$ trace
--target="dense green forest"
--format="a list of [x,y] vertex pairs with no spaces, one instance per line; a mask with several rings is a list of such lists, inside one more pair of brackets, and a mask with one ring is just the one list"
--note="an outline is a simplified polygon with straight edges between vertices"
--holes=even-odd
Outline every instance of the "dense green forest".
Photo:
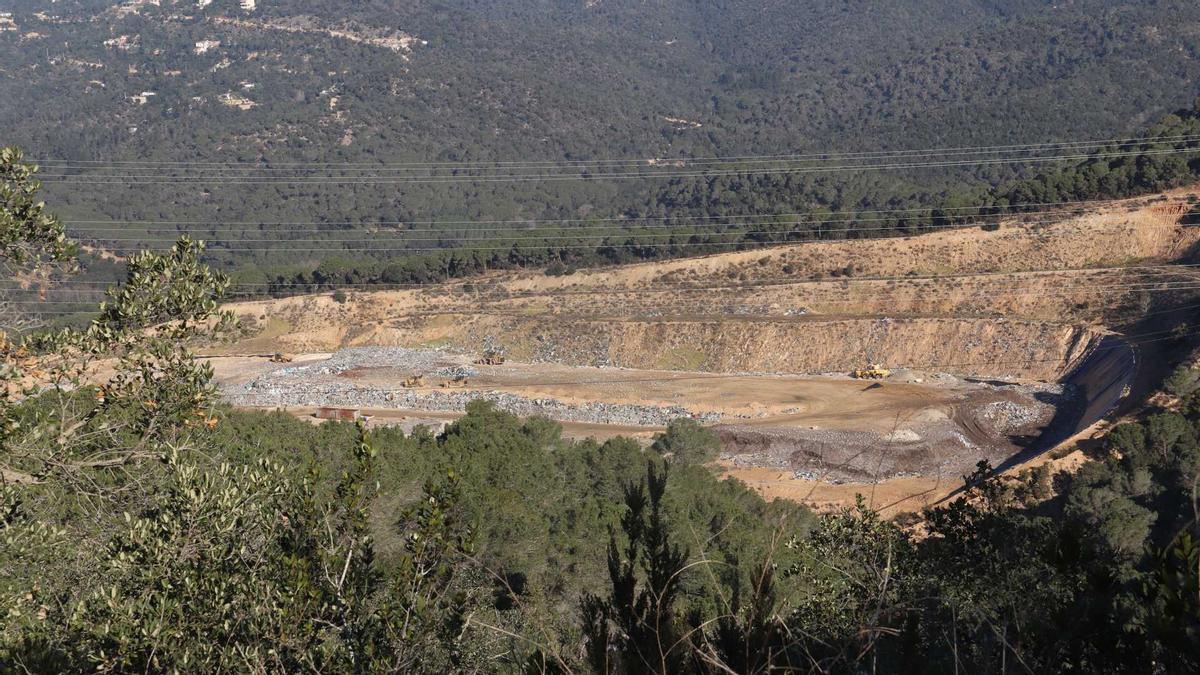
[[[851,231],[870,228],[852,217],[861,211],[987,202],[988,192],[1037,173],[1046,164],[1024,162],[827,173],[739,174],[734,163],[731,175],[572,180],[371,183],[355,177],[405,176],[386,167],[410,162],[600,162],[616,158],[694,158],[890,150],[1072,141],[1130,136],[1191,99],[1199,72],[1196,4],[1174,0],[1132,5],[1108,0],[1062,3],[1021,0],[951,3],[849,1],[834,3],[555,1],[329,2],[265,0],[248,12],[233,0],[140,2],[19,0],[10,4],[17,30],[0,33],[0,120],[6,139],[43,163],[47,190],[75,235],[120,252],[169,247],[180,232],[209,242],[205,260],[226,270],[246,266],[288,278],[338,256],[374,279],[407,249],[482,248],[452,256],[425,254],[385,276],[409,281],[480,265],[574,265],[729,249],[750,242],[807,236],[811,228],[777,236],[808,216],[847,214]],[[203,162],[253,162],[263,175],[311,180],[293,184],[247,185],[245,169]],[[461,222],[511,220],[524,240],[462,229]],[[796,214],[753,227],[733,217]],[[917,227],[923,217],[890,220],[883,226]],[[615,230],[598,229],[609,217],[624,219]],[[349,179],[337,184],[312,183],[321,177]],[[714,217],[729,227],[702,229]],[[291,162],[335,163],[297,168]],[[560,232],[581,224],[588,233]]]
[[[403,250],[411,241],[401,232],[385,233],[378,229],[350,236],[359,250],[339,253],[332,248],[319,263],[267,265],[243,262],[218,252],[239,250],[228,237],[210,243],[204,261],[227,269],[233,282],[230,298],[292,294],[363,285],[381,288],[468,278],[492,270],[537,268],[555,276],[581,268],[744,249],[786,242],[909,235],[950,227],[987,226],[1005,215],[1050,209],[1056,218],[1087,210],[1089,201],[1130,197],[1186,185],[1200,178],[1200,98],[1191,107],[1172,112],[1141,132],[1138,141],[1095,148],[1076,161],[1055,163],[1025,179],[1007,181],[993,187],[886,195],[883,191],[853,203],[830,179],[771,175],[722,176],[703,181],[702,188],[677,180],[669,182],[654,202],[619,222],[589,218],[574,224],[524,227],[511,236],[490,231],[416,232],[421,240],[433,235],[437,245],[421,244],[422,251]],[[52,298],[58,303],[45,318],[67,322],[85,319],[104,284],[123,275],[123,262],[85,251],[71,284],[55,288]],[[272,237],[270,248],[280,254],[320,242],[320,235],[306,234],[303,243],[289,242],[265,226],[237,235],[259,241]],[[37,305],[39,285],[7,292],[4,298]],[[131,226],[122,234],[147,247],[156,235],[144,229],[140,240]],[[353,227],[330,231],[326,236],[345,238]],[[797,195],[826,194],[806,202]],[[700,212],[705,216],[674,215]]]
[[[655,201],[621,224],[588,219],[575,226],[523,228],[514,237],[468,233],[466,241],[448,232],[437,239],[440,250],[399,253],[393,247],[406,243],[400,234],[394,243],[379,231],[359,239],[380,245],[381,251],[331,254],[319,263],[269,266],[232,263],[233,296],[286,295],[363,284],[382,288],[466,278],[492,270],[535,268],[550,274],[568,274],[578,268],[735,250],[787,242],[908,235],[956,226],[986,226],[1005,214],[1051,209],[1059,216],[1086,211],[1088,201],[1130,197],[1185,185],[1200,180],[1200,148],[1194,138],[1200,137],[1200,98],[1191,107],[1171,113],[1143,131],[1140,138],[1184,140],[1150,140],[1098,148],[1080,160],[1052,165],[1026,179],[1005,182],[993,188],[886,196],[882,191],[865,201],[850,203],[828,179],[770,175],[719,177],[704,182],[702,188],[676,180],[669,183]],[[121,273],[121,266],[110,259],[88,256],[79,279],[101,282]],[[61,301],[75,301],[84,309],[96,293],[88,289],[63,289],[54,297]],[[831,201],[819,207],[805,206],[796,197],[825,191]],[[702,225],[688,213],[704,213],[706,218],[728,223],[718,228]],[[271,245],[278,251],[288,251],[290,244],[280,240]],[[272,231],[247,232],[246,237],[265,237]],[[887,209],[871,212],[874,204],[887,204]],[[231,242],[213,242],[217,250]]]
[[[985,464],[965,480],[963,499],[888,521],[866,505],[818,515],[786,502],[767,503],[736,480],[718,480],[704,466],[717,444],[708,431],[688,419],[675,422],[647,448],[628,440],[567,442],[551,420],[516,418],[479,402],[437,436],[332,423],[316,427],[281,413],[237,413],[218,404],[209,367],[191,357],[186,345],[231,334],[233,317],[217,309],[229,281],[202,263],[202,246],[184,239],[168,252],[131,257],[126,278],[87,327],[0,338],[0,668],[7,672],[513,672],[688,673],[845,672],[1194,672],[1200,665],[1200,526],[1196,488],[1200,470],[1200,371],[1186,363],[1165,380],[1164,406],[1110,430],[1074,475],[1033,468],[1014,478],[1000,478]],[[43,209],[29,170],[13,150],[1,153],[0,254],[8,269],[69,262],[74,251],[61,223]]]

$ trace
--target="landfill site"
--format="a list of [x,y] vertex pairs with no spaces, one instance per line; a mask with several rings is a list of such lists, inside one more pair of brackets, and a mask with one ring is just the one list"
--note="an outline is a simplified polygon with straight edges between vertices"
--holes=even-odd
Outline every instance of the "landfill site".
[[1173,308],[1198,301],[1190,267],[1161,267],[1189,260],[1200,236],[1181,219],[1197,198],[1186,190],[1066,214],[1056,220],[1011,218],[994,227],[949,229],[905,238],[805,243],[550,276],[540,271],[511,271],[421,287],[319,294],[233,303],[245,334],[208,354],[225,399],[237,407],[286,410],[311,420],[365,418],[369,424],[440,429],[480,398],[516,415],[550,417],[571,437],[633,436],[646,442],[675,418],[690,417],[715,430],[725,449],[713,468],[772,495],[825,505],[849,503],[857,492],[913,509],[947,494],[983,459],[1004,470],[1037,460],[1103,425],[1129,394],[1151,378],[1178,317]]
[[[729,457],[739,465],[788,468],[800,476],[849,481],[969,469],[980,457],[1000,461],[1014,451],[1014,438],[1035,438],[1070,397],[1071,388],[1060,384],[985,383],[943,374],[898,373],[883,380],[862,380],[833,374],[823,377],[751,374],[696,374],[666,371],[531,364],[476,365],[467,357],[439,351],[390,347],[354,347],[306,363],[274,364],[264,358],[224,359],[217,362],[227,399],[236,405],[257,407],[353,409],[364,413],[397,409],[420,421],[422,412],[460,413],[471,400],[483,399],[520,416],[540,415],[587,429],[602,425],[657,432],[679,417],[689,417],[713,426],[729,444]],[[261,372],[244,381],[227,373]]]

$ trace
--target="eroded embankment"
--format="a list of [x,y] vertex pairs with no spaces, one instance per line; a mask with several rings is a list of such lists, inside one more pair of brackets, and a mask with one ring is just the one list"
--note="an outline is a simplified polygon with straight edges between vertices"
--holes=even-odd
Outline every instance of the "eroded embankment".
[[921,319],[755,320],[749,319],[636,321],[615,319],[595,320],[465,314],[451,317],[409,317],[346,336],[343,344],[412,346],[437,345],[474,353],[490,343],[505,346],[510,357],[520,361],[712,372],[824,373],[848,371],[873,361],[892,367],[996,377],[1054,380],[1076,363],[1102,336],[1089,328],[1054,323],[974,319]]
[[1137,370],[1137,354],[1128,342],[1116,335],[1105,335],[1061,381],[1075,392],[1072,404],[1060,407],[1054,418],[1035,442],[1025,450],[1009,458],[998,467],[1001,471],[1017,465],[1055,447],[1099,421],[1116,409],[1132,382]]

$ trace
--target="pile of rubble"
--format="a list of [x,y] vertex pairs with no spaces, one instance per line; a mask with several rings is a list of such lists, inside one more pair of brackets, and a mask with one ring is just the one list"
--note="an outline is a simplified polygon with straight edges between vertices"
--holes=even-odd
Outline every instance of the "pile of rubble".
[[468,366],[454,363],[454,358],[434,351],[384,347],[342,349],[329,359],[318,363],[279,368],[243,384],[226,385],[222,392],[226,400],[235,405],[255,407],[319,407],[328,406],[362,409],[396,409],[453,412],[461,411],[473,400],[488,400],[500,409],[521,416],[544,416],[562,421],[633,426],[663,426],[680,417],[690,417],[706,422],[717,422],[721,415],[714,413],[697,414],[682,406],[659,406],[592,402],[569,404],[553,398],[528,398],[505,392],[399,389],[364,386],[337,376],[342,373],[364,367],[385,367],[439,377],[473,376],[477,370]]
[[931,475],[940,473],[953,464],[971,467],[980,457],[980,449],[949,423],[939,422],[930,424],[916,424],[917,431],[910,430],[896,439],[889,439],[889,435],[872,432],[816,428],[721,425],[715,428],[726,446],[721,458],[738,467],[761,467],[789,470],[796,479],[817,480],[835,484],[867,482],[911,474]]
[[1007,435],[1036,426],[1046,424],[1054,414],[1055,406],[1046,403],[1032,401],[1022,404],[1011,401],[996,401],[982,406],[975,411],[974,415],[981,425],[996,435]]

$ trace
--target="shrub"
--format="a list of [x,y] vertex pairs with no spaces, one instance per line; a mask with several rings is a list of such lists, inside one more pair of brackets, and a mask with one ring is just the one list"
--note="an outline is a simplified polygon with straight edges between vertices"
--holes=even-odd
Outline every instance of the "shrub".
[[344,304],[348,299],[347,294],[342,290],[336,290],[332,295],[332,299],[336,302],[340,304]]
[[1112,429],[1106,439],[1108,447],[1119,451],[1124,455],[1137,454],[1143,452],[1146,448],[1146,431],[1142,425],[1135,423],[1125,423]]
[[1163,382],[1164,389],[1170,393],[1182,398],[1191,395],[1200,389],[1200,371],[1185,363],[1177,368]]
[[701,464],[716,458],[721,448],[720,440],[709,430],[705,428],[698,422],[689,418],[679,418],[669,424],[666,431],[655,439],[651,449],[660,454],[670,453],[674,462],[682,464]]
[[545,273],[546,275],[555,277],[560,276],[568,276],[574,274],[576,270],[573,266],[569,266],[558,260],[555,260],[547,266]]

